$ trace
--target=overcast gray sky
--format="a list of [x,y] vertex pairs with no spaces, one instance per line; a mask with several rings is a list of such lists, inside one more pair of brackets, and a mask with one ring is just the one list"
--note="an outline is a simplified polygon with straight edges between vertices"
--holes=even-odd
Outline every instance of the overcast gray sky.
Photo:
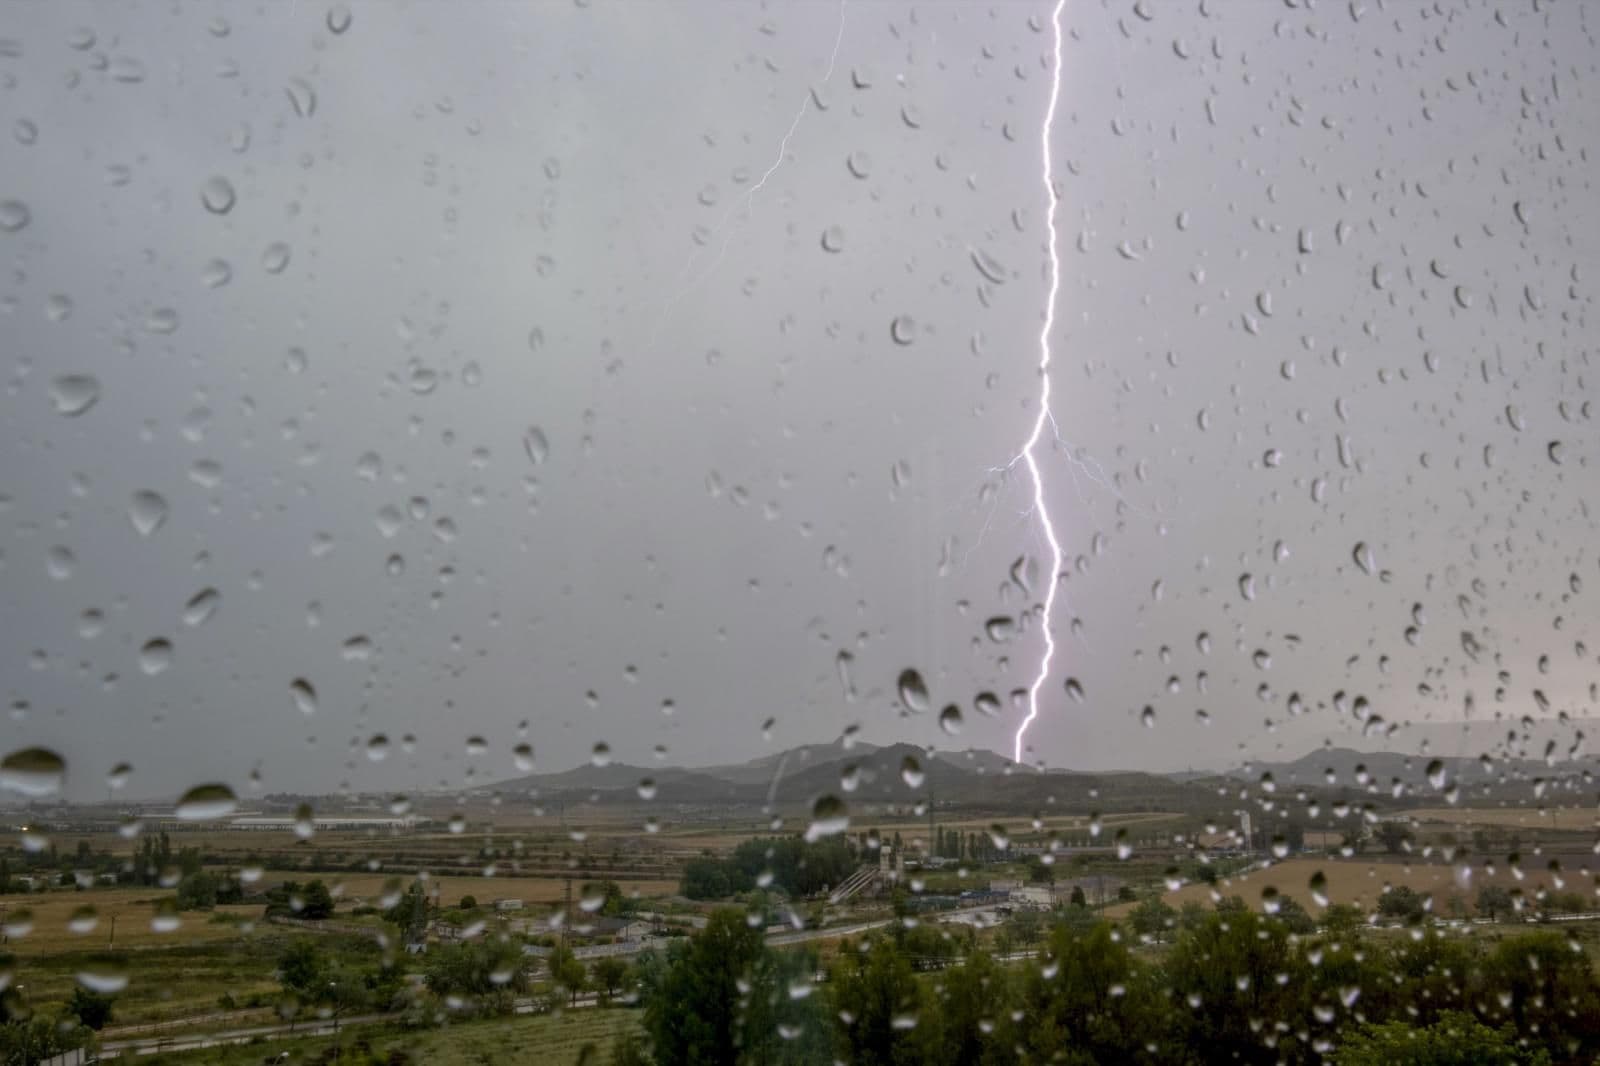
[[[1012,562],[1048,560],[1023,470],[1001,475],[1032,425],[1048,272],[1040,132],[1052,80],[1050,8],[1026,5],[594,3],[41,5],[13,9],[0,50],[0,292],[6,385],[0,404],[0,658],[6,752],[39,743],[65,756],[74,795],[97,796],[112,765],[133,765],[132,794],[173,795],[202,780],[278,789],[421,788],[508,776],[524,740],[545,770],[576,764],[603,742],[619,760],[710,764],[840,735],[1009,751],[1020,711],[980,716],[973,696],[1027,686],[1039,662],[1041,576],[1023,596]],[[1594,10],[1590,5],[1067,2],[1055,132],[1061,286],[1052,340],[1058,444],[1044,456],[1045,496],[1065,545],[1057,661],[1029,738],[1033,759],[1076,768],[1207,766],[1301,752],[1368,713],[1396,722],[1523,715],[1591,714],[1598,648],[1592,309],[1600,259]],[[927,678],[933,710],[903,714],[894,679],[909,666]],[[959,736],[937,724],[947,702],[963,709]],[[1000,616],[1024,619],[1007,642],[988,635]]]

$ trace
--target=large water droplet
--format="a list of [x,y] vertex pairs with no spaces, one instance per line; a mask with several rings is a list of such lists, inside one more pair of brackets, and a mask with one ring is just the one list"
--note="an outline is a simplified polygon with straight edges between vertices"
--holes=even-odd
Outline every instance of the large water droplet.
[[848,830],[850,822],[848,808],[843,800],[833,794],[825,794],[817,799],[813,805],[810,822],[805,833],[806,842],[814,842],[823,838],[840,834]]
[[893,319],[890,328],[890,334],[895,343],[903,346],[912,344],[917,338],[918,328],[915,319],[905,313]]
[[914,669],[909,668],[902,671],[897,680],[897,687],[902,704],[910,711],[920,713],[927,711],[931,705],[927,688],[919,672]]
[[14,751],[0,759],[0,789],[10,790],[29,796],[47,796],[59,792],[64,781],[66,762],[58,753],[42,747],[31,747]]
[[238,802],[235,793],[227,785],[219,783],[196,785],[184,793],[177,803],[174,811],[179,819],[190,821],[213,820],[229,816],[237,810]]
[[925,779],[925,774],[918,760],[912,755],[908,754],[902,758],[901,769],[901,776],[908,787],[915,789],[921,787]]
[[345,4],[337,4],[329,8],[326,17],[326,25],[330,32],[336,35],[341,35],[351,26],[352,16],[350,9]]

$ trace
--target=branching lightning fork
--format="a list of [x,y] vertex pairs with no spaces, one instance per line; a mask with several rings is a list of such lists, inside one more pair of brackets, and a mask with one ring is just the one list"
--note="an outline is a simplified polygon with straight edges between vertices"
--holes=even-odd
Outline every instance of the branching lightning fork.
[[1050,336],[1054,323],[1056,302],[1060,281],[1060,266],[1056,241],[1055,214],[1058,200],[1053,181],[1050,140],[1060,91],[1062,46],[1060,20],[1065,0],[1057,0],[1052,12],[1053,50],[1052,78],[1048,106],[1041,130],[1042,175],[1048,206],[1046,217],[1050,271],[1049,293],[1039,340],[1040,355],[1039,370],[1041,384],[1038,412],[1031,432],[1018,457],[1027,467],[1034,483],[1034,506],[1051,552],[1043,609],[1042,631],[1045,644],[1038,671],[1028,693],[1028,713],[1017,729],[1014,741],[1014,760],[1021,763],[1024,738],[1028,727],[1038,716],[1040,691],[1050,675],[1056,647],[1050,621],[1063,553],[1046,504],[1042,476],[1036,453],[1047,421],[1054,424],[1050,406],[1051,388],[1050,368],[1051,360]]

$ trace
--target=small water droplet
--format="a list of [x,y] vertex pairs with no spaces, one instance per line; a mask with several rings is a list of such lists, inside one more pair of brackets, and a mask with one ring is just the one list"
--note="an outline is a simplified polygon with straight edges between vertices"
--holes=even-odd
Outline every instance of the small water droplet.
[[134,493],[131,498],[128,512],[130,520],[138,533],[144,536],[150,536],[165,522],[168,512],[168,504],[161,495],[151,490],[141,490]]
[[173,647],[169,640],[157,638],[148,641],[141,647],[138,658],[141,670],[147,675],[155,676],[165,672],[171,665],[173,657]]
[[530,461],[535,465],[542,465],[548,457],[549,451],[549,445],[546,435],[540,427],[528,427],[523,436],[523,443],[525,451]]
[[31,212],[25,204],[17,200],[0,201],[0,231],[11,233],[18,232],[27,226],[31,220]]
[[226,215],[232,210],[236,201],[236,194],[232,183],[225,177],[217,175],[206,180],[201,186],[200,195],[204,207],[213,214]]
[[939,717],[939,725],[942,731],[949,735],[956,735],[960,733],[964,724],[963,718],[959,707],[954,704],[950,704],[941,711]]
[[271,274],[281,274],[289,265],[291,258],[291,250],[289,245],[283,242],[274,242],[265,248],[261,257],[261,264],[264,270]]
[[291,681],[289,686],[292,701],[296,709],[301,713],[308,716],[315,714],[318,709],[318,697],[315,689],[311,682],[301,676]]
[[912,344],[917,338],[918,328],[916,322],[910,315],[902,314],[892,320],[890,330],[891,338],[898,344],[903,346]]
[[85,374],[68,374],[58,376],[52,380],[49,392],[56,413],[70,417],[81,415],[94,406],[100,398],[101,387],[98,378]]

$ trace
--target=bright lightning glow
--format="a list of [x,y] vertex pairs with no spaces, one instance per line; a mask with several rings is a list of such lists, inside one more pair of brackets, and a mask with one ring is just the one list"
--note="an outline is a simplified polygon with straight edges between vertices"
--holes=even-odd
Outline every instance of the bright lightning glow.
[[1038,715],[1039,692],[1050,675],[1056,647],[1050,621],[1063,553],[1046,504],[1042,476],[1035,452],[1047,421],[1053,422],[1050,406],[1051,387],[1050,370],[1051,357],[1050,340],[1060,279],[1060,266],[1056,244],[1055,213],[1058,201],[1053,182],[1050,139],[1060,91],[1061,71],[1061,39],[1060,16],[1066,0],[1057,0],[1052,13],[1053,49],[1052,82],[1048,106],[1041,131],[1042,177],[1048,203],[1047,222],[1050,282],[1044,322],[1039,336],[1041,393],[1038,413],[1031,433],[1020,454],[1032,477],[1034,489],[1034,506],[1051,551],[1044,604],[1042,628],[1045,646],[1038,673],[1029,691],[1027,715],[1017,729],[1014,742],[1014,761],[1021,763],[1025,732]]

